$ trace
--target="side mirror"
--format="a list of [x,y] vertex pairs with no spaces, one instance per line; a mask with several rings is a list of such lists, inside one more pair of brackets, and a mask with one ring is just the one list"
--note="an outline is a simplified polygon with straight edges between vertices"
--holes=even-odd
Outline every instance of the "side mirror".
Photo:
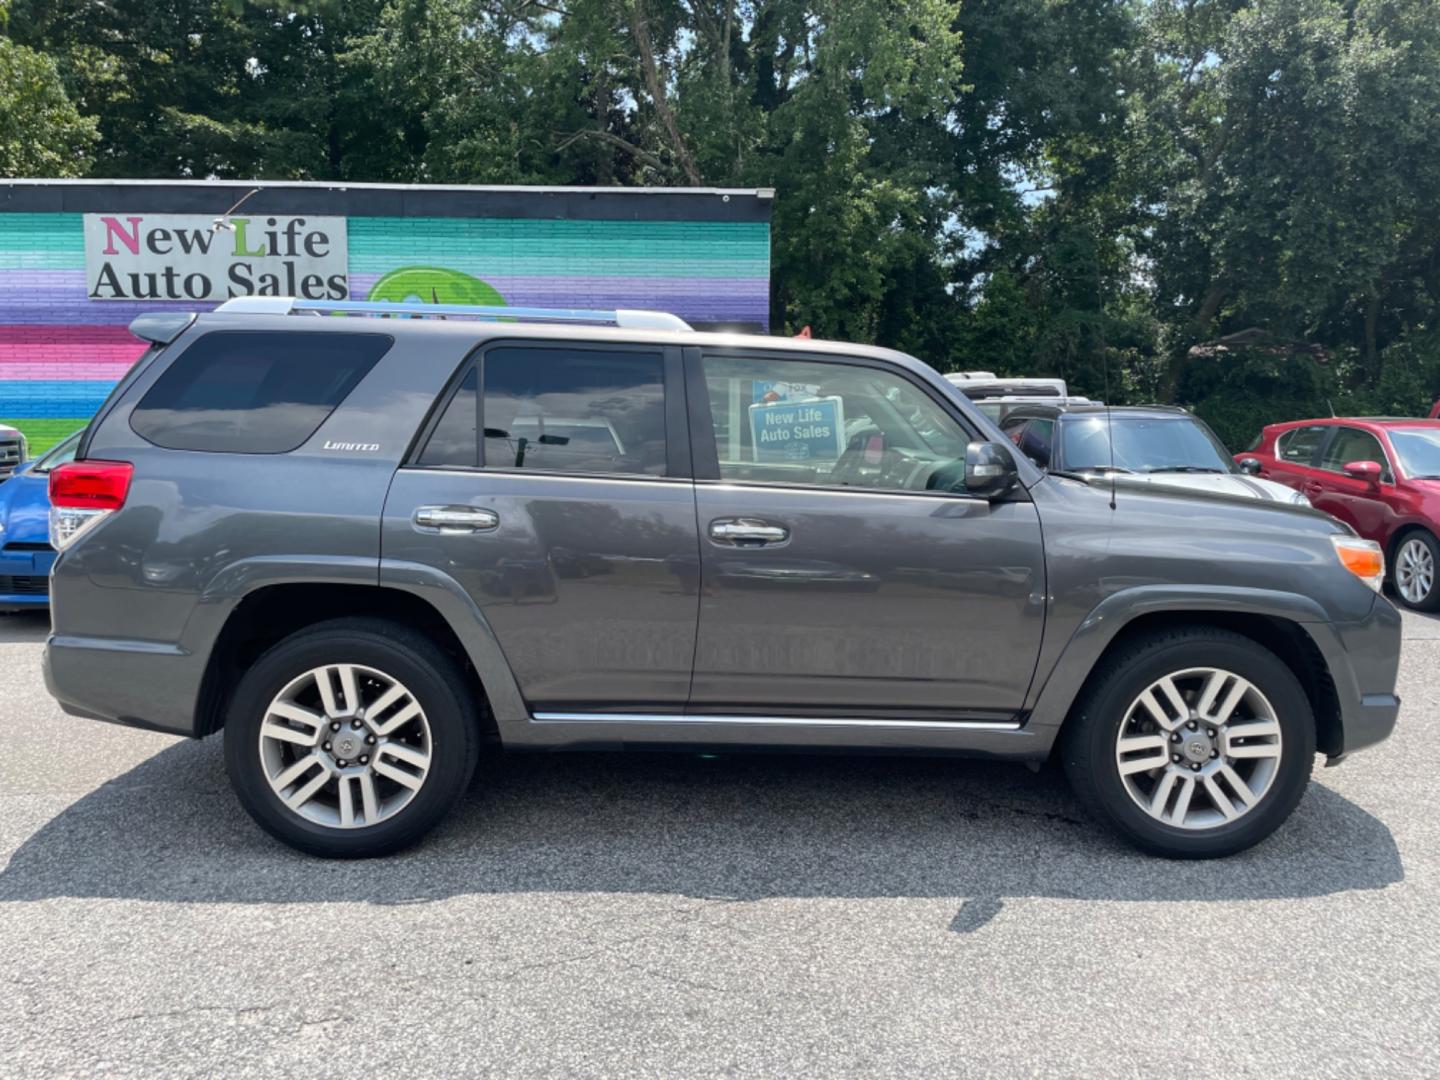
[[968,444],[965,457],[964,488],[969,493],[989,499],[996,499],[1008,493],[1018,483],[1018,473],[1011,452],[1000,443],[976,441]]
[[1362,480],[1375,486],[1379,483],[1383,470],[1381,465],[1373,461],[1353,461],[1343,465],[1343,470],[1347,476],[1357,480]]
[[1251,457],[1247,457],[1240,460],[1238,464],[1242,473],[1249,475],[1258,475],[1262,467],[1261,463],[1257,458]]

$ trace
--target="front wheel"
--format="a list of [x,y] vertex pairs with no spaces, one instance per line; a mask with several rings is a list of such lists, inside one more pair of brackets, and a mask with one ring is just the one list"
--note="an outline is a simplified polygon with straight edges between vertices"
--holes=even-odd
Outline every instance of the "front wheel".
[[1062,751],[1064,766],[1077,795],[1094,812],[1145,851],[1173,858],[1222,857],[1249,848],[1275,831],[1292,814],[1308,783],[1316,747],[1313,709],[1293,673],[1279,658],[1249,638],[1222,630],[1198,627],[1171,631],[1130,644],[1106,659],[1067,724]]
[[473,700],[453,661],[423,635],[383,620],[341,619],[300,631],[273,647],[245,674],[233,697],[225,728],[225,758],[232,785],[245,808],[266,831],[294,848],[323,857],[381,856],[417,842],[443,817],[463,793],[477,761],[479,727]]

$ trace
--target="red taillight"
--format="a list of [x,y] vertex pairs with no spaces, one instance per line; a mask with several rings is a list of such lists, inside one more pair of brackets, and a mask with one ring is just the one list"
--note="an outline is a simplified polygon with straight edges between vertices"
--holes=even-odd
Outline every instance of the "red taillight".
[[130,463],[88,460],[68,463],[55,468],[49,475],[49,497],[53,507],[64,509],[119,510],[126,500],[133,473],[133,467]]

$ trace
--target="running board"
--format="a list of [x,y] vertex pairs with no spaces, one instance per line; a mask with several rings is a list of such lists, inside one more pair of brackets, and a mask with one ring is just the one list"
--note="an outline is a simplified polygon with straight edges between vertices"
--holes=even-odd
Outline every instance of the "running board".
[[532,718],[539,723],[600,723],[604,724],[625,723],[708,725],[743,725],[800,728],[853,728],[889,730],[968,730],[1009,731],[1020,730],[1019,721],[957,720],[895,720],[868,718],[783,717],[761,716],[731,716],[699,714],[591,713],[539,712]]
[[1028,760],[1045,758],[1055,735],[1053,730],[1036,730],[1017,719],[895,719],[856,717],[775,716],[541,711],[520,722],[501,722],[501,736],[506,748],[521,750],[595,749],[758,750],[780,749],[847,750],[866,752],[912,751]]

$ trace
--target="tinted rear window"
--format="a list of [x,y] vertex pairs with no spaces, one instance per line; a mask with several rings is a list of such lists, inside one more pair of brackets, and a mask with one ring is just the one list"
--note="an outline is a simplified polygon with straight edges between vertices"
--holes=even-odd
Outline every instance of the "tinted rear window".
[[131,427],[148,441],[170,449],[266,454],[288,452],[304,444],[393,344],[389,335],[368,333],[304,333],[257,331],[217,331],[204,335],[189,346],[157,380],[132,413]]
[[582,472],[666,474],[665,394],[662,357],[659,352],[550,347],[506,346],[489,350],[483,358],[483,464],[488,468]]

